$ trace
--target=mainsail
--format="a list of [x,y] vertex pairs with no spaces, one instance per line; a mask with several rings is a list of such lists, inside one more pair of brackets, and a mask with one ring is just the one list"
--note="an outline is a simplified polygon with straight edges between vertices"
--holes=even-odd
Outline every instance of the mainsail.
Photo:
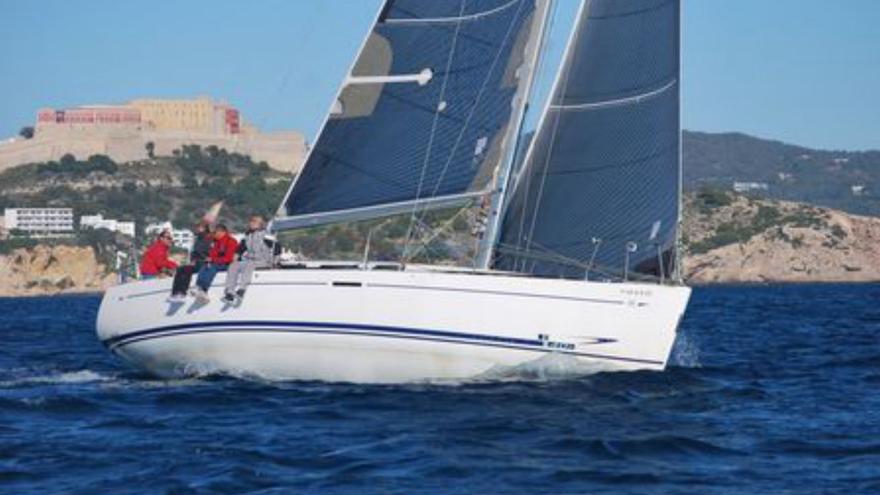
[[495,253],[493,267],[538,275],[604,279],[645,276],[669,277],[674,270],[680,199],[680,117],[679,113],[680,61],[680,0],[586,0],[581,7],[548,105],[521,167],[515,177]]
[[493,188],[497,170],[515,143],[520,124],[519,109],[524,103],[529,70],[523,69],[527,51],[532,49],[539,29],[538,8],[545,0],[387,0],[362,48],[301,171],[284,200],[279,218],[274,219],[273,227],[280,230],[464,204],[486,194]]

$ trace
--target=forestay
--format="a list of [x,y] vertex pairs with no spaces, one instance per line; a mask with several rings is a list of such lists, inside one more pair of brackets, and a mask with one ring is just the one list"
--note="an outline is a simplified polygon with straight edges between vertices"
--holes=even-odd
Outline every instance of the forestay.
[[515,117],[526,75],[522,69],[526,48],[535,31],[536,0],[390,0],[385,3],[340,92],[300,174],[285,199],[273,228],[284,229],[368,218],[423,209],[455,206],[484,195],[492,186],[493,177],[515,139],[519,123]]
[[680,196],[679,47],[679,0],[587,0],[581,7],[552,95],[519,173],[504,218],[493,267],[547,276],[582,277],[613,279],[643,275],[668,276],[674,271]]

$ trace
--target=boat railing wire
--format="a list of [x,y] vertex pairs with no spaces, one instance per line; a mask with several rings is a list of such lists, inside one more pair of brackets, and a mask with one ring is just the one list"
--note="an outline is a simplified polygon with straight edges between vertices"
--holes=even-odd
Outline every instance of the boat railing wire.
[[[533,242],[528,250],[509,244],[499,244],[496,249],[498,253],[532,260],[532,261],[549,263],[557,265],[561,268],[573,268],[582,270],[584,279],[603,280],[617,282],[629,281],[634,282],[677,284],[677,282],[669,277],[662,277],[654,275],[636,272],[623,273],[597,263],[592,264],[562,255],[538,244]],[[560,276],[564,275],[564,271],[560,270]]]

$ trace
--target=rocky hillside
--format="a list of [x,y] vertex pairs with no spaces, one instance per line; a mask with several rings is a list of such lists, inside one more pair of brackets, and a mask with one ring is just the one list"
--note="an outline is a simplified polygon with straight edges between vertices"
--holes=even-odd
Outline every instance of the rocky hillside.
[[98,261],[94,249],[90,247],[66,246],[62,245],[52,246],[39,245],[31,249],[17,249],[6,255],[0,255],[0,296],[40,295],[75,292],[95,292],[104,290],[115,282],[116,277],[107,271],[105,266]]
[[852,215],[840,211],[791,202],[755,199],[709,189],[688,196],[685,203],[684,235],[687,252],[685,259],[685,276],[691,283],[774,282],[831,282],[880,281],[880,218]]

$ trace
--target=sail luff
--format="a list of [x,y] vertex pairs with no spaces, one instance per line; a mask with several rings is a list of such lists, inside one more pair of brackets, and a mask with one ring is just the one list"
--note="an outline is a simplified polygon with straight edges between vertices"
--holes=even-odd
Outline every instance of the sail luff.
[[[535,135],[543,129],[551,107],[553,106],[553,100],[554,96],[557,92],[564,73],[566,64],[577,33],[580,27],[577,21],[581,16],[589,0],[580,0],[575,16],[575,22],[570,31],[562,54],[561,61],[556,70],[551,88],[536,126]],[[525,155],[522,161],[522,167],[513,175],[512,180],[513,184],[510,193],[515,193],[520,184],[520,179],[526,172],[530,164],[533,153],[536,140],[533,138],[527,148]],[[508,194],[508,202],[512,195]]]
[[[548,118],[554,100],[564,82],[567,73],[567,69],[574,45],[582,28],[580,20],[588,6],[589,0],[580,0],[575,16],[575,21],[569,33],[562,55],[561,62],[557,68],[552,85],[532,139],[528,146],[527,150],[522,162],[522,166],[513,177],[513,186],[507,202],[503,207],[503,211],[506,212],[510,201],[514,196],[520,185],[522,177],[525,175],[527,179],[531,178],[529,174],[532,167],[532,160],[539,133],[545,132]],[[496,247],[500,241],[501,232],[497,232],[493,243]],[[526,217],[523,215],[519,229],[522,231]],[[490,259],[490,264],[494,261]]]
[[475,266],[482,269],[488,269],[491,262],[503,213],[503,209],[508,193],[512,171],[515,161],[525,119],[528,103],[533,95],[533,88],[540,57],[543,50],[549,22],[553,0],[548,0],[540,2],[540,6],[535,10],[540,14],[535,21],[539,26],[533,40],[532,53],[523,67],[527,70],[526,81],[518,98],[516,115],[513,120],[517,124],[512,126],[505,140],[508,144],[507,154],[502,163],[496,171],[497,176],[490,206],[489,219],[475,259]]

